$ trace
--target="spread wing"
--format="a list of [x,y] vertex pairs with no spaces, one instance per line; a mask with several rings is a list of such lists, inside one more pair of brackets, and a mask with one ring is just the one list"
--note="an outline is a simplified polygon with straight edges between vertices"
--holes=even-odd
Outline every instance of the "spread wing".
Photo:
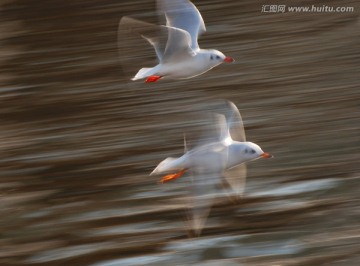
[[151,44],[154,48],[157,56],[160,62],[162,61],[165,52],[169,29],[164,26],[160,26],[145,22],[129,17],[123,17],[120,21],[118,29],[118,42],[122,42],[122,33],[121,35],[122,30],[127,29],[140,35]]
[[218,190],[217,186],[222,178],[219,173],[206,173],[201,171],[193,170],[192,173],[193,184],[192,188],[191,207],[190,205],[191,212],[191,216],[190,220],[191,224],[191,229],[196,233],[194,234],[199,235],[204,227],[208,216],[215,199],[218,195]]
[[222,141],[229,137],[233,140],[242,142],[246,142],[246,139],[243,122],[241,115],[235,104],[229,101],[221,100],[214,101],[208,101],[205,103],[199,103],[189,115],[189,119],[195,122],[196,121],[193,132],[188,131],[187,136],[188,148],[191,149],[204,145],[211,142]]
[[239,111],[235,104],[229,101],[226,102],[227,107],[226,114],[225,113],[226,118],[226,122],[232,139],[236,141],[245,142],[246,140],[243,121]]
[[191,39],[190,34],[186,31],[179,28],[171,27],[166,27],[168,30],[168,38],[163,58],[163,62],[167,62],[176,61],[179,57],[182,60],[186,59],[186,57],[190,57],[194,55],[194,53],[190,47],[191,43]]
[[191,38],[189,33],[179,28],[157,25],[145,22],[129,17],[124,17],[120,20],[119,27],[118,42],[122,42],[121,33],[120,35],[122,29],[127,29],[140,35],[151,44],[154,48],[159,61],[160,62],[167,62],[173,60],[175,60],[179,57],[183,58],[192,56],[193,52],[191,48]]
[[191,49],[198,49],[198,36],[206,31],[205,25],[202,17],[200,13],[193,3],[187,0],[158,0],[157,2],[159,11],[165,14],[167,23],[167,26],[181,29],[189,33],[191,38]]
[[208,216],[215,197],[218,193],[216,186],[224,178],[237,196],[241,196],[244,190],[246,178],[246,166],[245,164],[226,170],[224,164],[227,162],[228,152],[227,144],[231,143],[231,139],[238,141],[245,141],[245,136],[242,119],[240,113],[234,104],[228,101],[216,101],[207,103],[206,107],[203,107],[195,113],[198,117],[199,128],[202,133],[195,140],[186,141],[186,150],[192,145],[192,149],[189,153],[193,152],[200,156],[193,157],[191,161],[193,162],[192,171],[193,180],[192,223],[192,229],[199,235],[203,227]]
[[233,192],[235,193],[236,197],[240,197],[243,195],[246,183],[247,169],[246,164],[242,164],[225,171],[224,176],[226,181],[230,186]]
[[[235,105],[231,101],[226,101],[225,105],[223,110],[218,110],[225,115],[219,114],[217,116],[218,120],[217,123],[220,130],[220,141],[221,141],[228,145],[234,140],[243,142],[246,141],[244,129],[242,119],[240,113]],[[224,173],[225,180],[232,189],[235,192],[236,196],[241,196],[244,191],[246,180],[247,169],[245,164],[243,164],[226,170]],[[226,158],[228,158],[228,151],[227,149]]]
[[190,172],[192,176],[192,217],[191,221],[193,231],[199,235],[204,225],[209,213],[215,197],[219,194],[217,190],[217,185],[221,184],[222,180],[222,174],[226,165],[227,147],[220,143],[210,143],[210,144],[188,152],[191,163]]
[[[243,121],[239,111],[235,104],[227,100],[225,110],[226,122],[228,131],[232,139],[236,141],[245,142],[246,138],[244,128]],[[246,164],[242,164],[235,167],[226,170],[224,174],[226,182],[229,184],[237,196],[242,196],[245,187],[247,171]]]

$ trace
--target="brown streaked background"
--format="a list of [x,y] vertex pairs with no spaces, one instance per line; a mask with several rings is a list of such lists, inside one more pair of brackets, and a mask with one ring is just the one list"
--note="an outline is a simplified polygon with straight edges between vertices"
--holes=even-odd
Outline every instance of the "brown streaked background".
[[[155,1],[79,0],[75,1],[3,0],[0,4],[0,212],[0,265],[292,265],[357,265],[360,260],[359,209],[359,69],[359,1],[334,1],[327,3],[316,1],[290,1],[293,6],[354,6],[354,13],[261,13],[262,4],[290,4],[289,1],[194,1],[204,18],[208,31],[199,41],[202,48],[215,48],[236,59],[233,65],[224,64],[195,79],[180,81],[161,81],[157,83],[129,82],[129,77],[140,68],[154,64],[152,48],[136,35],[120,37],[120,53],[117,49],[117,27],[121,16],[137,14],[154,23]],[[188,187],[188,178],[161,186],[157,184],[158,178],[148,176],[157,163],[166,157],[182,155],[183,131],[193,128],[192,111],[216,99],[229,99],[238,106],[245,122],[247,138],[276,156],[271,160],[260,160],[249,164],[246,197],[236,205],[224,198],[214,206],[202,236],[197,239],[187,238],[184,200]],[[119,65],[119,60],[129,62],[127,67]]]

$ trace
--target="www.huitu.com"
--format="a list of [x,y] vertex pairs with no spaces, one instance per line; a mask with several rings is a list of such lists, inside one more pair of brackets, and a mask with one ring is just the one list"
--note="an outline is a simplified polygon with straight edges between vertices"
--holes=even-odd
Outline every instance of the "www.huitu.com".
[[346,6],[337,7],[324,5],[320,6],[314,6],[316,5],[308,6],[296,6],[276,5],[263,5],[261,11],[263,13],[279,13],[292,12],[297,13],[295,12],[316,13],[337,13],[354,12],[354,7],[348,6],[344,7]]

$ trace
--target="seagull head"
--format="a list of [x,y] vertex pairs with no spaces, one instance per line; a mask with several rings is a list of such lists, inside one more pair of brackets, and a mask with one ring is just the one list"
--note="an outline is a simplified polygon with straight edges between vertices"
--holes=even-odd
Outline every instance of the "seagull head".
[[255,160],[262,158],[270,158],[274,157],[270,154],[263,151],[257,144],[250,142],[239,142],[235,141],[230,145],[229,146],[229,153],[227,165],[227,168],[230,168],[240,164],[243,163]]
[[268,153],[263,151],[260,147],[260,146],[254,143],[250,142],[245,142],[242,151],[242,156],[246,158],[248,161],[253,160],[261,158],[270,158],[274,157],[272,155]]
[[231,63],[235,61],[233,58],[226,56],[221,52],[217,50],[212,49],[208,49],[206,53],[207,58],[211,65],[215,65],[214,66],[225,62],[226,63]]

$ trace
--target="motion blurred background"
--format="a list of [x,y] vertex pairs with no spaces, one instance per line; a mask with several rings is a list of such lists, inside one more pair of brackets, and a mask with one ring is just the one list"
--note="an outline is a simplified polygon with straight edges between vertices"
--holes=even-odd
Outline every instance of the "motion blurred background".
[[[203,15],[208,30],[199,41],[201,48],[215,48],[236,59],[234,64],[224,64],[194,79],[182,81],[161,81],[154,84],[128,81],[139,68],[154,65],[154,52],[146,42],[136,35],[120,35],[119,52],[117,45],[119,19],[125,15],[143,15],[146,21],[155,22],[155,0],[81,0],[73,1],[51,0],[2,0],[0,22],[0,113],[0,265],[303,265],[359,265],[360,258],[359,139],[359,1],[291,1],[292,6],[354,6],[354,13],[261,13],[263,4],[290,5],[290,1],[217,1],[211,0],[193,1]],[[201,237],[189,238],[186,231],[186,206],[184,202],[189,185],[186,177],[165,185],[157,185],[158,177],[147,176],[161,160],[169,156],[179,156],[183,151],[183,132],[198,126],[193,112],[215,99],[233,100],[242,113],[248,140],[258,143],[265,150],[275,155],[275,159],[254,161],[248,165],[248,180],[245,196],[239,203],[231,203],[226,197],[215,204]],[[129,62],[122,66],[118,61]]]

